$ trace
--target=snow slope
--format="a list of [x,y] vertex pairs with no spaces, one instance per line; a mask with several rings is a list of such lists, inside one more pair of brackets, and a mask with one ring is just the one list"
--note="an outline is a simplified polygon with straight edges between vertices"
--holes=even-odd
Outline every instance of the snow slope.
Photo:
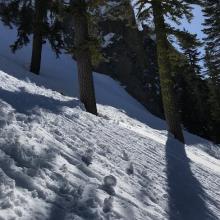
[[[13,56],[7,48],[14,36],[14,32],[0,26],[1,39],[0,46],[0,210],[0,219],[45,220],[79,220],[86,219],[90,220],[109,219],[139,220],[156,219],[188,220],[220,219],[220,160],[213,157],[208,153],[209,149],[216,148],[210,142],[185,132],[187,145],[183,146],[167,134],[165,123],[147,112],[144,107],[127,94],[119,84],[107,76],[95,74],[95,81],[98,104],[99,118],[87,113],[77,98],[77,80],[75,63],[66,55],[56,60],[49,48],[45,46],[42,72],[41,76],[34,76],[27,71],[30,54],[30,47],[25,48]],[[112,175],[117,179],[117,184],[114,188],[115,195],[109,195],[109,191],[103,186],[104,176]],[[88,168],[82,159],[87,158],[88,150],[93,151],[92,163]],[[133,175],[131,167],[135,168]]]

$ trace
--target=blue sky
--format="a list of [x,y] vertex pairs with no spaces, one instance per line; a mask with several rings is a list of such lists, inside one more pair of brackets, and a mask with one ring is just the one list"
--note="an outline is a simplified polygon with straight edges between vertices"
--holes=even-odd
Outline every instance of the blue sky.
[[[201,41],[205,36],[202,30],[203,28],[204,18],[201,7],[197,5],[192,5],[193,9],[192,13],[193,13],[194,16],[191,22],[190,23],[185,19],[184,18],[181,22],[181,25],[178,26],[169,20],[168,22],[172,25],[176,26],[176,27],[181,29],[185,28],[187,30],[191,33],[193,34],[197,34],[197,36]],[[201,56],[204,55],[204,48],[200,48],[199,51],[201,52]],[[179,46],[178,45],[174,43],[174,45],[178,50],[179,48]],[[203,68],[203,63],[202,59],[200,63]],[[137,10],[136,8],[135,10]]]
[[[201,7],[197,5],[194,5],[193,8],[193,13],[194,17],[190,24],[185,19],[183,22],[181,26],[182,26],[188,30],[190,32],[194,34],[197,34],[197,37],[202,40],[205,36],[205,35],[202,31],[203,27],[202,23],[204,22],[204,18],[203,14],[201,10]],[[201,52],[201,55],[204,55],[205,52],[204,47],[203,47],[198,50]],[[203,68],[204,66],[202,65],[204,65],[203,61],[201,61],[200,64]]]
[[[178,28],[182,27],[183,28],[184,28],[190,32],[194,34],[197,34],[199,39],[201,39],[205,36],[204,35],[202,31],[203,28],[202,23],[204,22],[204,18],[201,9],[201,7],[197,5],[192,5],[193,9],[193,13],[194,17],[191,22],[192,23],[188,23],[186,19],[183,19],[181,23],[182,23]],[[135,11],[137,10],[135,7]],[[177,25],[175,24],[174,24],[175,26]]]
[[[191,33],[193,34],[197,34],[197,37],[202,40],[205,36],[202,30],[203,28],[203,27],[202,23],[204,22],[204,18],[203,14],[201,10],[201,7],[197,5],[193,5],[193,13],[194,17],[190,23],[185,19],[183,19],[180,26],[174,25],[181,29],[185,28],[187,30]],[[203,56],[205,51],[203,46],[199,50],[201,53],[201,57]],[[201,67],[205,67],[204,66],[202,59],[200,63]],[[179,47],[176,43],[175,46],[178,50],[179,48]]]
[[[202,40],[205,36],[203,32],[202,31],[203,27],[202,23],[204,22],[204,18],[203,14],[201,10],[201,7],[197,5],[193,5],[193,13],[194,17],[190,23],[187,22],[186,19],[183,20],[181,25],[179,25],[183,28],[184,28],[190,32],[190,33],[197,34],[197,37]],[[204,53],[204,48],[201,48],[200,50],[203,55]]]
[[192,33],[193,33],[197,34],[200,39],[201,39],[205,36],[204,35],[202,31],[203,28],[202,23],[204,22],[204,18],[202,13],[201,11],[201,7],[197,6],[194,6],[193,13],[194,17],[191,23],[188,23],[188,22],[184,20],[182,26],[184,27]]

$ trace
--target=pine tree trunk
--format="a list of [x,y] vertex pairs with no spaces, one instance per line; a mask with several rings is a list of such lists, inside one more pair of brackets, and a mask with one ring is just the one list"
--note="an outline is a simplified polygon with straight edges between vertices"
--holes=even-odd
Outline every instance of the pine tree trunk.
[[86,5],[85,0],[75,0],[74,3],[74,38],[75,47],[76,51],[75,55],[77,63],[78,71],[78,75],[80,91],[80,98],[81,102],[85,105],[86,110],[91,113],[97,115],[97,111],[95,93],[93,78],[92,72],[91,55],[88,43],[89,43],[88,24],[87,18]]
[[157,45],[157,53],[159,70],[162,95],[163,104],[165,115],[166,121],[168,125],[169,132],[173,134],[175,138],[184,143],[184,138],[175,102],[174,93],[173,82],[171,74],[171,68],[169,58],[169,47],[167,39],[165,23],[162,10],[162,6],[160,2],[156,0],[153,0],[152,3],[153,12],[155,28]]
[[43,23],[44,13],[43,6],[44,8],[43,0],[35,0],[35,10],[34,23],[33,40],[32,49],[32,53],[31,62],[30,71],[36,74],[39,74],[40,70],[41,62],[42,48],[43,40],[42,27]]

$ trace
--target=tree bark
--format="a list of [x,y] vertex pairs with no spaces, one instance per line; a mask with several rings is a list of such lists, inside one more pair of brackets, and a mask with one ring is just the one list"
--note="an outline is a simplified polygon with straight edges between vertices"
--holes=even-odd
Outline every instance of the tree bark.
[[42,30],[44,15],[44,4],[43,0],[35,0],[35,9],[33,33],[32,55],[31,60],[30,71],[36,74],[39,74],[41,65],[42,48],[43,42],[43,30]]
[[156,36],[157,48],[157,53],[159,70],[160,78],[160,83],[161,87],[163,104],[166,121],[168,125],[169,132],[173,134],[175,138],[184,143],[184,138],[177,110],[175,102],[174,91],[174,86],[171,74],[171,69],[169,57],[169,46],[167,38],[165,22],[164,20],[161,2],[156,0],[152,0],[152,5],[154,20]]
[[73,5],[74,27],[74,44],[76,52],[75,55],[77,63],[78,71],[78,75],[80,91],[80,99],[83,104],[84,104],[87,111],[95,115],[97,115],[97,111],[95,93],[93,78],[92,71],[91,54],[89,48],[89,37],[88,28],[87,11],[86,4],[85,0],[75,0]]

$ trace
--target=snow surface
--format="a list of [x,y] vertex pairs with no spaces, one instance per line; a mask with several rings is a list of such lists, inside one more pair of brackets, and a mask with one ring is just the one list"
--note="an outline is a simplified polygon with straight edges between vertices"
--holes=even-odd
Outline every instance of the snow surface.
[[[27,220],[102,220],[113,220],[117,219],[130,220],[157,220],[161,219],[184,220],[220,219],[220,162],[217,148],[211,143],[201,138],[185,132],[187,145],[183,146],[167,134],[165,122],[155,117],[145,110],[143,106],[127,94],[119,84],[109,77],[95,73],[95,82],[98,105],[99,117],[86,113],[83,106],[78,100],[76,66],[70,57],[63,54],[60,59],[56,59],[46,44],[44,48],[43,55],[42,73],[39,77],[27,72],[31,51],[29,46],[13,55],[7,47],[15,37],[15,32],[0,25],[0,33],[1,37],[0,46],[0,220],[18,219]],[[104,183],[104,179],[114,183],[110,191]],[[92,164],[88,166],[83,162],[87,158]],[[133,173],[126,172],[133,166]],[[215,158],[210,153],[215,154]]]

